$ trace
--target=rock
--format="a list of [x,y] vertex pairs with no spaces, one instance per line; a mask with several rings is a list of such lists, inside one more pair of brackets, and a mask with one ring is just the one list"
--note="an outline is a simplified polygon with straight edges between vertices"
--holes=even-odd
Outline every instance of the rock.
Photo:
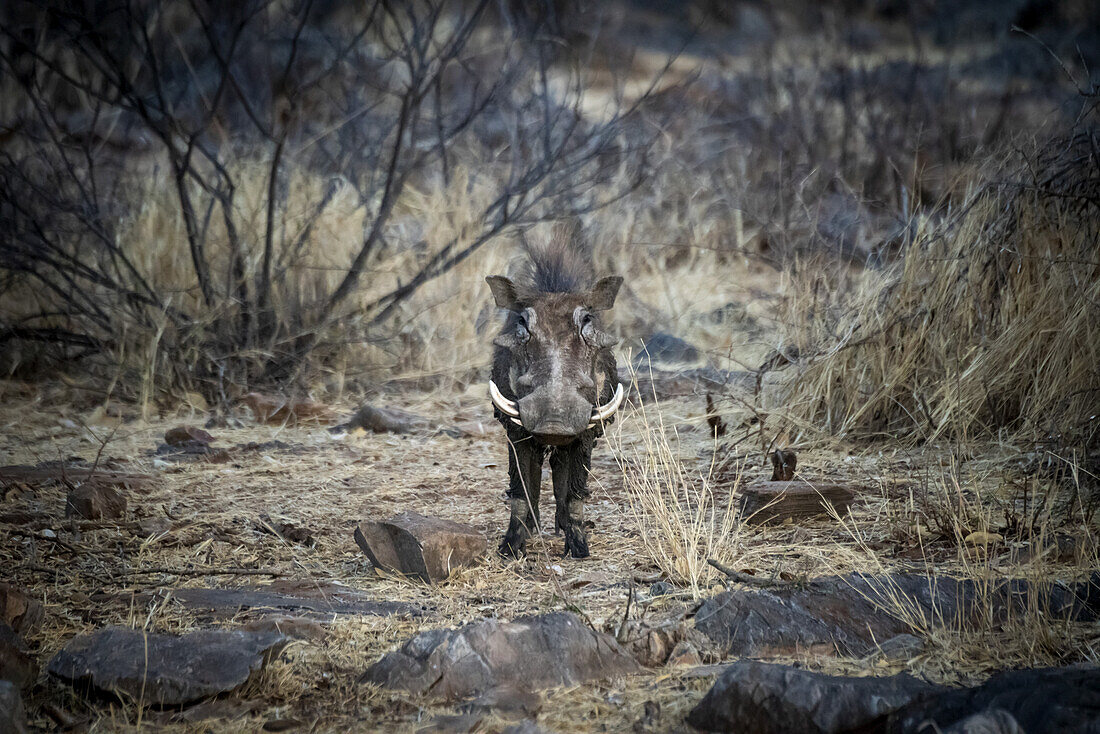
[[0,680],[9,681],[22,690],[26,690],[38,679],[38,666],[35,660],[25,652],[22,642],[12,628],[6,624],[0,622]]
[[[878,649],[877,641],[887,641],[896,636],[911,634],[913,630],[896,615],[904,613],[930,619],[965,620],[982,613],[986,605],[991,605],[997,615],[1006,617],[1034,605],[1053,617],[1080,621],[1095,620],[1100,610],[1100,573],[1094,573],[1091,580],[1072,585],[1042,585],[1033,590],[1025,580],[1008,580],[993,586],[945,577],[928,578],[917,574],[893,574],[878,576],[849,575],[817,578],[809,583],[772,588],[736,588],[706,600],[695,613],[696,628],[718,645],[724,655],[762,657],[801,653],[842,654],[860,658]],[[905,599],[906,609],[897,610],[898,598]]]
[[701,357],[698,349],[681,338],[662,332],[656,332],[645,341],[641,350],[635,356],[634,360],[635,364],[662,363],[673,363],[696,362]]
[[50,662],[48,668],[50,674],[79,688],[89,687],[99,693],[162,706],[182,705],[236,689],[262,668],[269,656],[286,642],[284,635],[236,630],[200,630],[179,637],[118,627],[111,627],[73,638]]
[[336,428],[348,431],[359,428],[376,433],[411,433],[430,430],[432,425],[430,420],[417,414],[395,408],[381,408],[366,404],[361,407],[349,421]]
[[407,602],[379,601],[353,588],[328,582],[284,579],[265,586],[242,587],[225,589],[211,588],[186,588],[172,589],[162,593],[138,595],[132,599],[140,603],[162,602],[166,595],[169,602],[183,606],[201,618],[212,619],[234,618],[244,612],[253,617],[295,617],[322,621],[330,620],[337,615],[359,615],[382,616],[399,614],[413,617],[422,615],[422,609]]
[[300,423],[333,423],[336,417],[329,407],[311,400],[295,400],[265,395],[257,392],[251,392],[241,399],[251,410],[257,423],[283,424],[292,425]]
[[641,670],[633,658],[610,636],[590,630],[575,614],[555,612],[546,615],[523,617],[510,622],[487,620],[455,629],[438,629],[422,632],[409,639],[399,650],[389,653],[367,670],[361,681],[449,700],[471,697],[503,685],[532,690],[564,685],[572,685],[637,673]]
[[925,645],[924,641],[911,634],[900,634],[881,643],[876,651],[872,652],[871,657],[887,660],[897,660],[902,661],[909,660],[923,652]]
[[706,732],[753,732],[757,734],[786,734],[790,732],[804,732],[808,734],[831,734],[850,731],[869,724],[916,701],[927,699],[945,689],[904,674],[884,678],[831,676],[786,666],[741,660],[729,666],[687,718],[689,725]]
[[[891,716],[880,730],[888,734],[899,734],[921,730],[952,732],[1017,731],[1021,729],[1029,734],[1097,734],[1100,730],[1100,669],[1090,665],[1009,671],[995,675],[983,684],[974,688],[949,689],[932,698],[913,702]],[[1002,712],[998,717],[974,718],[975,712]],[[1017,729],[1008,728],[1014,723]],[[993,729],[994,724],[1003,729]]]
[[1000,708],[986,712],[978,713],[965,718],[943,730],[943,734],[1026,734],[1012,715]]
[[817,482],[810,483],[803,479],[789,481],[758,482],[741,490],[741,513],[750,524],[781,521],[791,518],[807,518],[828,514],[827,503],[843,516],[856,498],[858,492],[852,486],[844,484]]
[[113,487],[87,483],[69,491],[66,501],[66,515],[71,516],[75,515],[89,520],[108,519],[117,519],[124,516],[127,505],[127,499]]
[[417,578],[427,583],[434,583],[446,579],[454,568],[474,565],[483,559],[487,550],[486,540],[479,532],[469,526],[440,518],[428,517],[412,512],[404,512],[387,521],[367,521],[359,524],[354,535],[356,541],[375,567]]
[[771,456],[771,461],[773,468],[772,481],[790,481],[794,479],[794,475],[797,465],[797,456],[794,451],[778,449]]
[[261,514],[256,527],[260,532],[272,534],[289,542],[309,547],[313,547],[317,544],[315,539],[308,529],[296,525],[292,523],[278,521],[265,514]]
[[687,640],[682,640],[673,649],[667,661],[668,665],[674,667],[686,667],[700,665],[702,661],[698,650],[694,644]]
[[168,430],[164,436],[165,443],[171,446],[181,446],[194,443],[208,445],[214,441],[214,437],[209,433],[199,428],[185,425],[186,426],[178,426]]
[[42,620],[45,613],[42,604],[29,596],[23,591],[9,584],[0,582],[0,620],[11,628],[16,634],[23,635],[35,632]]
[[4,734],[25,734],[27,730],[25,713],[20,692],[17,686],[8,681],[0,680],[0,731]]

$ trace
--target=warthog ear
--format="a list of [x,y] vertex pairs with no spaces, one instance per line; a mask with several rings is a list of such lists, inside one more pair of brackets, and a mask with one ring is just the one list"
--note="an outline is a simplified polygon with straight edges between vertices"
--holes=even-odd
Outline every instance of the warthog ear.
[[489,285],[495,300],[496,305],[500,308],[515,311],[521,310],[515,285],[508,277],[497,275],[485,277]]
[[623,278],[619,276],[609,276],[598,281],[587,295],[585,303],[591,309],[595,311],[602,311],[611,309],[614,305],[617,294],[623,282]]

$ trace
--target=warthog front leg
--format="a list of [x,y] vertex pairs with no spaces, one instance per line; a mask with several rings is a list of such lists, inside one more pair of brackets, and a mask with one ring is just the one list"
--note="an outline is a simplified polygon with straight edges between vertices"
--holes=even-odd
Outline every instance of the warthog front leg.
[[539,524],[538,503],[540,492],[543,455],[542,446],[536,447],[529,441],[520,441],[509,446],[509,488],[508,493],[511,515],[508,527],[499,549],[502,555],[510,557],[521,557],[525,552],[527,539]]
[[575,558],[584,558],[590,555],[584,525],[584,502],[588,495],[587,482],[591,464],[591,456],[594,438],[588,433],[570,445],[554,449],[550,457],[550,461],[556,504],[556,527],[565,533],[565,553]]

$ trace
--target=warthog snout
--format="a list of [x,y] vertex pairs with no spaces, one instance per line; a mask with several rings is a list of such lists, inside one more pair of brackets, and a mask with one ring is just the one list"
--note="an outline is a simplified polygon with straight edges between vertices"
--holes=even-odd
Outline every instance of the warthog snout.
[[570,442],[588,428],[594,404],[575,390],[560,388],[551,385],[536,390],[521,399],[517,402],[521,422],[524,428],[545,443],[553,445],[560,445]]

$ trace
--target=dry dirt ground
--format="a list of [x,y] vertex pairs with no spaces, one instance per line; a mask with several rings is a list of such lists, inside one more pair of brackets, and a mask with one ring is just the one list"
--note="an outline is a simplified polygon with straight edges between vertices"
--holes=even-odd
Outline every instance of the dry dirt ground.
[[[254,702],[256,711],[231,719],[227,708],[207,710],[210,720],[188,721],[198,715],[85,699],[44,676],[27,700],[32,724],[52,729],[51,711],[63,710],[93,730],[253,731],[264,724],[316,731],[366,730],[416,731],[461,709],[357,683],[365,668],[418,630],[565,609],[583,612],[596,628],[618,627],[633,587],[632,619],[675,626],[695,605],[681,585],[668,594],[651,595],[650,585],[666,577],[649,556],[631,511],[621,468],[608,441],[597,447],[588,517],[594,523],[589,560],[561,558],[562,538],[546,534],[523,562],[505,562],[492,553],[479,566],[459,571],[442,585],[430,586],[376,574],[352,538],[357,522],[410,510],[472,524],[495,547],[505,525],[506,448],[480,386],[445,395],[390,395],[387,403],[413,409],[445,423],[484,421],[485,436],[362,434],[335,436],[324,427],[277,427],[246,421],[238,427],[211,428],[218,446],[260,445],[233,451],[228,463],[168,463],[153,455],[167,428],[206,420],[187,411],[153,421],[76,409],[72,390],[7,384],[0,419],[0,464],[30,464],[79,457],[106,467],[151,473],[155,481],[129,493],[126,518],[116,521],[77,521],[64,517],[65,493],[60,487],[10,486],[0,504],[0,561],[5,579],[30,591],[46,605],[45,623],[28,641],[42,665],[73,635],[113,624],[170,632],[221,624],[234,627],[248,619],[198,620],[164,593],[188,586],[227,587],[291,580],[320,589],[333,582],[364,591],[374,599],[412,602],[423,609],[422,617],[334,615],[320,640],[293,642],[237,697]],[[764,528],[742,528],[725,540],[738,568],[766,576],[802,578],[882,564],[886,568],[924,568],[895,530],[898,502],[884,496],[937,460],[928,454],[852,453],[835,447],[803,451],[799,469],[806,476],[852,479],[866,489],[851,519],[863,532],[861,544],[841,525],[825,519]],[[634,678],[542,693],[538,724],[552,731],[685,731],[684,716],[713,682],[714,667],[656,667]],[[715,456],[734,453],[708,434],[702,401],[693,397],[663,402],[660,415],[679,435],[676,453],[690,470],[707,473]],[[831,672],[878,674],[909,668],[941,680],[980,680],[991,662],[930,655],[886,668],[861,661],[807,656],[802,664]],[[1076,660],[1100,639],[1096,626],[1068,631],[1062,657]],[[639,441],[647,422],[627,412],[620,426],[620,452]],[[287,522],[307,530],[314,542],[294,543],[265,531],[264,523]],[[744,476],[767,478],[756,448]],[[944,572],[960,571],[954,552],[941,554]],[[722,583],[712,575],[703,580],[703,595],[719,592]],[[481,730],[498,731],[510,722],[488,716]],[[718,502],[729,499],[729,485],[716,481]],[[553,498],[543,494],[544,518]]]

